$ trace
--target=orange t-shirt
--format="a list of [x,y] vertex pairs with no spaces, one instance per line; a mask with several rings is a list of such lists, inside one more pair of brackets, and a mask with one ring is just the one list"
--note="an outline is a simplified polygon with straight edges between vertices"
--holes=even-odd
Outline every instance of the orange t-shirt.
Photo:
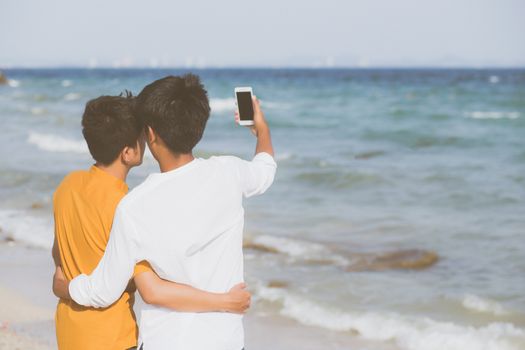
[[[77,171],[66,176],[55,192],[53,199],[55,227],[55,236],[59,247],[61,266],[66,277],[69,281],[80,274],[91,274],[103,256],[108,240],[116,207],[128,190],[126,183],[93,165],[89,171]],[[70,300],[59,299],[55,316],[57,341],[59,349],[64,350],[100,349],[123,350],[137,345],[137,326],[133,309],[135,288],[132,281],[128,288],[116,302],[107,308],[98,309],[81,306]],[[151,269],[147,263],[141,263],[135,267],[135,274]]]

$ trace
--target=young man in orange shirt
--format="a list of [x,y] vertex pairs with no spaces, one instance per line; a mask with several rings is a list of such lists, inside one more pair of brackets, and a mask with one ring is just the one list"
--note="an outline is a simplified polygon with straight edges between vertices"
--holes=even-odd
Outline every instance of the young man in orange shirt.
[[[77,171],[67,175],[57,189],[53,197],[55,228],[55,240],[53,248],[53,257],[57,266],[56,275],[70,280],[82,273],[91,274],[104,254],[117,205],[128,190],[125,181],[130,169],[142,163],[145,145],[144,127],[133,112],[133,97],[102,96],[87,103],[82,120],[83,134],[91,154],[96,162],[88,171]],[[58,347],[62,350],[102,349],[117,350],[133,349],[137,343],[137,325],[133,309],[135,285],[146,303],[182,311],[196,312],[219,311],[242,313],[249,307],[250,295],[243,284],[236,285],[227,293],[210,293],[185,285],[161,280],[145,261],[136,265],[132,280],[126,290],[116,302],[103,310],[81,306],[70,300],[57,284],[61,278],[54,278],[53,290],[60,299],[56,311],[56,331]]]

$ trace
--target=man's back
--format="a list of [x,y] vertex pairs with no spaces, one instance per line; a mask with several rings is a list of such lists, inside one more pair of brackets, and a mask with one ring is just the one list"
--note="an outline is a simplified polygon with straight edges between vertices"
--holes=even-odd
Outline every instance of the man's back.
[[[82,273],[91,273],[102,257],[106,248],[116,207],[129,188],[124,182],[93,166],[89,171],[79,171],[69,174],[58,187],[53,198],[55,225],[55,234],[60,252],[61,264],[67,278],[71,279]],[[57,341],[60,349],[126,349],[136,345],[137,331],[133,309],[134,295],[126,292],[113,305],[105,309],[97,309],[82,307],[70,300],[60,300],[57,306],[56,319]]]
[[[213,157],[209,159],[196,159],[180,168],[165,173],[151,174],[145,182],[124,199],[122,207],[133,220],[140,244],[140,256],[149,262],[162,278],[187,284],[212,292],[224,292],[243,280],[242,240],[244,220],[244,211],[242,205],[243,193],[250,195],[264,192],[271,184],[276,165],[268,154],[259,155],[255,164],[232,157]],[[146,306],[142,312],[140,329],[145,348],[163,349],[170,342],[174,348],[195,349],[241,349],[244,345],[242,315],[219,313],[182,313]],[[243,172],[251,171],[256,172],[251,178]]]
[[[152,174],[126,198],[122,206],[132,220],[139,237],[141,254],[152,266],[161,278],[191,285],[197,288],[213,292],[224,292],[243,280],[242,253],[242,195],[231,172],[225,172],[226,169],[216,157],[209,160],[196,159],[180,168],[164,173]],[[216,349],[241,349],[243,345],[242,315],[215,313],[196,314],[192,313],[179,313],[146,305],[141,314],[141,336],[145,348],[162,349],[170,342],[174,348],[199,349],[206,347]],[[209,331],[217,332],[217,336]]]

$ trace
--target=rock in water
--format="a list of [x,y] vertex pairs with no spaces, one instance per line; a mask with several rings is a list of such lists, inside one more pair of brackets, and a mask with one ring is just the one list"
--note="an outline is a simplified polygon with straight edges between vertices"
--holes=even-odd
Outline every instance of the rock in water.
[[364,160],[368,159],[384,155],[386,153],[383,151],[366,151],[368,152],[364,152],[356,154],[354,158]]
[[34,202],[33,204],[32,202],[31,209],[41,209],[45,206],[42,203],[38,202]]
[[436,263],[439,259],[438,255],[435,252],[417,249],[407,249],[409,250],[404,250],[389,252],[368,257],[347,267],[346,271],[378,271],[392,269],[407,269],[418,270],[430,267]]
[[279,280],[272,280],[268,282],[268,287],[273,288],[284,288],[288,287],[288,282]]
[[266,253],[278,253],[280,252],[276,249],[272,247],[257,243],[245,240],[243,244],[243,248],[245,249],[249,249],[258,251]]
[[1,72],[0,73],[0,85],[4,85],[8,83],[8,81],[5,75]]

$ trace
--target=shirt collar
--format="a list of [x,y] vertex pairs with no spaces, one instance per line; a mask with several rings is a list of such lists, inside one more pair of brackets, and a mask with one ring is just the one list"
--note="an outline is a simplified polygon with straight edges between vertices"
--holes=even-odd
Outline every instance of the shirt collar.
[[89,172],[94,175],[105,179],[104,181],[106,181],[112,184],[113,184],[119,189],[125,192],[128,192],[128,186],[125,182],[101,169],[95,165],[92,165]]

